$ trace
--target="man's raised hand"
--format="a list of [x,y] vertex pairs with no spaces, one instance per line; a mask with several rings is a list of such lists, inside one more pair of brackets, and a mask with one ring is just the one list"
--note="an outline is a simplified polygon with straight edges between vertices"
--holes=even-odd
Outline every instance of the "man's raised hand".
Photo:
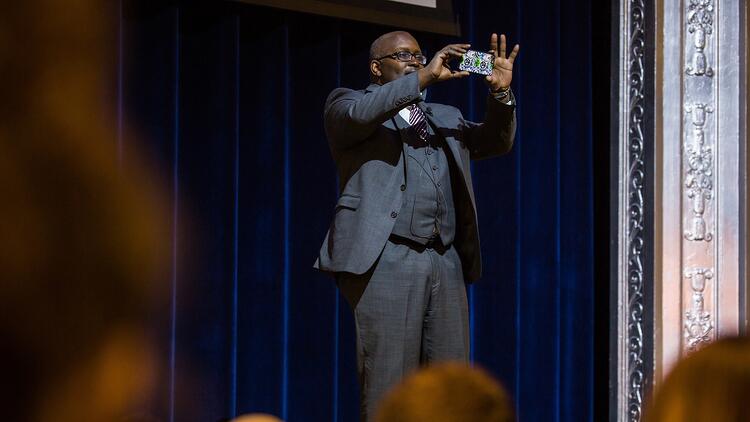
[[419,70],[420,88],[424,88],[433,83],[452,79],[461,78],[469,75],[468,71],[456,71],[449,68],[448,63],[453,60],[462,58],[463,54],[468,50],[471,44],[451,44],[438,51],[429,63],[424,68]]
[[492,33],[490,43],[490,53],[495,54],[495,60],[492,74],[486,77],[486,81],[489,87],[493,91],[497,91],[503,89],[507,89],[510,85],[512,80],[513,64],[520,48],[518,44],[515,45],[509,55],[506,58],[506,39],[504,34],[500,34],[500,44],[498,52],[498,38],[496,33]]

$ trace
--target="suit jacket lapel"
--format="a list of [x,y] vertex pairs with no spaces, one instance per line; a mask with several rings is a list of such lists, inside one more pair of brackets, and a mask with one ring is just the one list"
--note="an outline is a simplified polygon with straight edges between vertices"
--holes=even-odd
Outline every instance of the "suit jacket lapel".
[[432,124],[432,125],[446,141],[453,155],[456,162],[460,168],[464,169],[464,164],[456,141],[451,142],[447,139],[453,136],[448,132],[447,127],[442,121],[435,116],[429,107],[426,106],[423,101],[416,104],[424,113],[427,118]]

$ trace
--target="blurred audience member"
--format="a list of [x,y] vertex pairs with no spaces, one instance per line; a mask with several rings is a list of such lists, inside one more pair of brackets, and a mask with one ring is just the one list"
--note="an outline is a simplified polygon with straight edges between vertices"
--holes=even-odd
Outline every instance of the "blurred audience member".
[[500,384],[484,371],[458,363],[440,363],[423,369],[409,376],[387,394],[380,404],[375,418],[376,422],[510,422],[514,421],[514,410],[509,396]]
[[0,338],[3,342],[0,368],[3,421],[116,421],[138,409],[150,397],[158,364],[146,328],[156,306],[156,289],[163,285],[168,254],[163,240],[170,225],[164,219],[153,179],[134,166],[135,158],[119,163],[116,148],[117,135],[114,104],[108,104],[107,56],[113,55],[107,30],[110,3],[92,0],[62,1],[49,0],[5,3],[0,18],[0,215]]
[[750,422],[750,339],[746,337],[721,339],[688,356],[677,364],[657,392],[654,401],[645,416],[648,422],[679,422],[683,421],[700,422]]
[[281,419],[269,414],[254,413],[252,414],[248,414],[239,416],[231,420],[231,422],[282,422]]

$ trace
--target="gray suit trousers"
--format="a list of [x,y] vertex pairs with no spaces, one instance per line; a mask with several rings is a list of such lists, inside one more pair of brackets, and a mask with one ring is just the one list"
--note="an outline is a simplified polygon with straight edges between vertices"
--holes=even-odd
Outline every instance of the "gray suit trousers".
[[372,419],[379,401],[387,390],[396,384],[408,373],[431,362],[447,360],[467,361],[469,352],[468,309],[466,291],[460,259],[452,245],[446,249],[415,248],[389,240],[375,265],[365,274],[338,273],[336,283],[353,310],[356,324],[358,366],[361,390],[361,416],[363,421]]

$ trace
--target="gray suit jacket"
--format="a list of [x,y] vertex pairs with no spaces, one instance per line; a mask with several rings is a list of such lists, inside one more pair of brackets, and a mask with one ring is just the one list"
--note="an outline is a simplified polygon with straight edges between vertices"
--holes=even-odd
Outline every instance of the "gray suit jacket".
[[325,104],[324,117],[329,146],[338,171],[340,196],[335,207],[335,215],[320,251],[315,267],[324,271],[361,274],[369,270],[381,253],[392,230],[398,213],[401,209],[405,187],[405,138],[408,127],[402,120],[393,118],[400,109],[411,103],[417,103],[436,132],[444,138],[449,148],[445,151],[449,161],[457,224],[454,245],[461,258],[465,280],[473,281],[481,277],[481,261],[475,202],[470,171],[470,160],[493,157],[506,153],[511,149],[515,133],[515,108],[489,97],[484,123],[476,123],[465,120],[459,110],[451,106],[421,102],[416,71],[384,85],[373,84],[364,90],[338,88],[331,92]]

